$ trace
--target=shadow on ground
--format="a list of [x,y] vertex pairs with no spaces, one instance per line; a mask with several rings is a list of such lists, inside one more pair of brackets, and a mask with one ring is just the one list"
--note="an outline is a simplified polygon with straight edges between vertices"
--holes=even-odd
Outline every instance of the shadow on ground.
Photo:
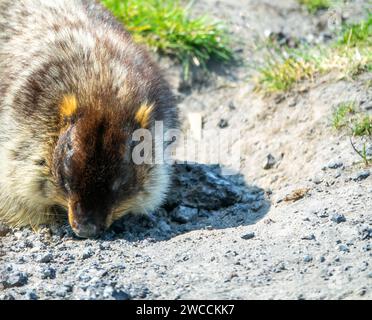
[[129,241],[137,241],[147,239],[151,241],[160,241],[167,240],[175,236],[195,230],[202,230],[223,229],[254,224],[265,216],[270,207],[270,203],[267,199],[265,191],[257,186],[250,186],[246,184],[242,175],[238,174],[230,176],[222,175],[220,166],[215,165],[189,164],[175,165],[173,184],[168,197],[167,203],[160,209],[149,216],[129,215],[114,224],[110,231],[104,236],[103,240],[125,239]]

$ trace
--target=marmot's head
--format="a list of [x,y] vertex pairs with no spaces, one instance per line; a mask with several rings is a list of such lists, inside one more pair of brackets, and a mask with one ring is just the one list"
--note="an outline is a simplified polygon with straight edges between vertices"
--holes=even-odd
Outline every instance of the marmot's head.
[[144,164],[140,165],[133,163],[132,154],[135,144],[132,140],[132,135],[135,130],[148,126],[150,121],[152,107],[144,104],[130,109],[135,111],[126,112],[114,106],[107,106],[106,109],[95,106],[80,105],[75,96],[66,96],[61,106],[61,114],[65,122],[54,152],[53,161],[54,175],[57,183],[63,192],[68,208],[69,223],[76,234],[83,238],[93,238],[98,236],[110,226],[114,220],[122,216],[126,212],[146,201],[146,196],[149,192],[154,167]]

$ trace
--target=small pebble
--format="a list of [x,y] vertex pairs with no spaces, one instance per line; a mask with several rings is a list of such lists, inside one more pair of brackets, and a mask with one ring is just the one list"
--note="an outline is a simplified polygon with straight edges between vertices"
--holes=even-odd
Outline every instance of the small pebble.
[[285,96],[281,94],[279,94],[274,97],[274,102],[277,104],[279,104],[285,100]]
[[249,232],[251,233],[248,233],[240,237],[244,240],[249,240],[255,237],[255,233],[253,232]]
[[336,213],[331,216],[331,221],[332,221],[338,224],[346,221],[345,215]]
[[221,119],[218,124],[218,127],[222,129],[228,127],[228,125],[229,125],[227,120],[223,119]]
[[331,169],[335,169],[340,168],[344,166],[343,162],[339,161],[333,161],[331,162],[326,166]]
[[363,287],[358,290],[358,294],[361,296],[364,296],[367,292],[367,288],[365,287]]
[[286,270],[284,262],[281,262],[275,266],[272,271],[275,273],[279,273],[285,270]]
[[37,262],[42,263],[50,263],[53,259],[53,257],[51,253],[48,253],[40,257],[37,261]]
[[372,227],[367,226],[369,225],[365,225],[360,228],[359,228],[358,232],[360,235],[362,240],[364,240],[371,239],[372,237]]
[[93,256],[94,255],[94,251],[90,248],[85,248],[82,254],[82,259],[84,260],[89,258]]
[[20,272],[15,272],[8,274],[5,278],[5,279],[0,282],[5,289],[17,287],[21,287],[27,284],[28,282],[28,278],[27,274]]
[[72,290],[71,286],[67,285],[65,285],[63,286],[58,288],[55,293],[58,297],[63,298],[65,298]]
[[370,172],[367,170],[363,171],[361,171],[356,174],[353,180],[356,181],[361,181],[366,179],[370,176]]
[[314,234],[310,234],[310,235],[305,236],[300,239],[304,240],[315,240],[316,239]]
[[297,98],[292,98],[290,99],[289,99],[288,103],[288,107],[295,107],[297,104]]
[[339,171],[335,173],[334,178],[337,179],[340,177],[341,177],[342,173]]
[[347,245],[343,244],[341,244],[338,246],[338,250],[342,252],[348,252],[350,251]]
[[126,300],[130,300],[131,298],[129,294],[121,290],[114,290],[112,294],[112,296],[115,300],[119,300],[123,301]]
[[30,290],[28,291],[27,291],[25,296],[27,300],[38,300],[38,295],[34,292],[36,291]]
[[235,110],[236,108],[236,107],[233,101],[230,101],[228,105],[229,109],[231,110]]
[[41,279],[45,280],[46,279],[55,279],[56,275],[56,270],[54,268],[50,267],[46,267],[41,270],[40,275]]
[[272,168],[273,168],[276,163],[276,159],[275,158],[272,154],[268,154],[267,157],[265,165],[263,167],[264,170],[268,170]]
[[323,182],[323,178],[319,176],[315,176],[312,180],[314,184],[321,184]]

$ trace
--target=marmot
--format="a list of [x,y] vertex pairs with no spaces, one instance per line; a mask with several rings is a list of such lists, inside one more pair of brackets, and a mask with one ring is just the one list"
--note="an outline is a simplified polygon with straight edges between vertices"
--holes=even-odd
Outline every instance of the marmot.
[[83,238],[97,237],[117,219],[129,212],[145,213],[156,208],[161,204],[168,189],[170,168],[165,164],[135,164],[130,156],[135,145],[131,136],[136,129],[145,128],[153,132],[155,121],[163,121],[164,130],[178,127],[177,112],[172,94],[158,67],[143,48],[133,42],[128,32],[101,4],[92,0],[0,0],[0,221],[11,226],[38,225],[54,222],[63,209],[75,234]]

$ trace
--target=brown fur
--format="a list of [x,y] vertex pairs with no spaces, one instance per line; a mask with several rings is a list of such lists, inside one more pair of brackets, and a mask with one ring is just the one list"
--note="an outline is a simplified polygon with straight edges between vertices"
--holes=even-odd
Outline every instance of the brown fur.
[[16,1],[0,0],[0,159],[3,164],[0,168],[0,220],[12,225],[38,224],[53,221],[56,204],[69,210],[70,223],[77,233],[88,224],[101,231],[126,212],[146,212],[160,205],[167,190],[169,170],[165,165],[134,165],[130,155],[134,145],[132,134],[136,129],[145,128],[153,130],[154,121],[163,121],[165,129],[177,127],[177,114],[171,93],[158,68],[142,48],[134,44],[122,26],[98,2],[85,0],[22,0]]

